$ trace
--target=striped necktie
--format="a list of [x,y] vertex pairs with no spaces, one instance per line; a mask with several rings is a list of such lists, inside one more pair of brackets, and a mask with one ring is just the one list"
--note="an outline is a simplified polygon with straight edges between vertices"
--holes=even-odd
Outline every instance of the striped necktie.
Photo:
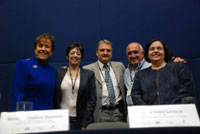
[[113,86],[112,80],[109,73],[109,69],[108,65],[104,65],[105,71],[105,79],[108,91],[110,100],[110,101],[113,105],[115,102],[115,94]]

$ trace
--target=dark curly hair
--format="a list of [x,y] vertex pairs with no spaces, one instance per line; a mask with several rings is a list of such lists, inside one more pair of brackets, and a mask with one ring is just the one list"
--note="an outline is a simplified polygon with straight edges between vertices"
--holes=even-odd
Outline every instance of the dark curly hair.
[[146,61],[151,62],[149,58],[148,57],[148,52],[151,45],[153,43],[157,41],[158,41],[162,44],[164,48],[165,58],[164,57],[165,62],[169,62],[167,61],[171,60],[172,56],[172,54],[168,47],[167,46],[162,40],[158,39],[154,39],[150,41],[150,43],[149,41],[145,47],[144,53],[144,57]]
[[81,54],[81,60],[83,58],[84,54],[84,50],[83,45],[79,42],[73,42],[69,43],[66,49],[66,55],[68,58],[70,50],[76,48],[78,48],[80,50]]

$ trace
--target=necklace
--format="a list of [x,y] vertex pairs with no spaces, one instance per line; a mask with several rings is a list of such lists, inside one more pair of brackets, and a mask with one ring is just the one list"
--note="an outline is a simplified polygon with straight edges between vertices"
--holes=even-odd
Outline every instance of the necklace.
[[76,75],[75,80],[73,82],[72,74],[70,68],[69,69],[70,75],[72,86],[72,94],[74,94],[74,90],[77,79],[78,78],[79,70],[78,71]]

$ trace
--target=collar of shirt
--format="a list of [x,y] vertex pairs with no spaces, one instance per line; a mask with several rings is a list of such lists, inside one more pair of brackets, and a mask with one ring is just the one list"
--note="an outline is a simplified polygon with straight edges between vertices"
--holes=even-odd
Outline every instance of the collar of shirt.
[[[104,67],[103,66],[105,65],[98,60],[98,64],[100,69],[103,70],[104,70]],[[110,63],[107,64],[110,69]]]
[[42,66],[43,67],[48,67],[49,65],[48,64],[48,60],[46,64],[43,64],[41,60],[40,60],[35,57],[33,57],[32,60],[37,64]]
[[[135,71],[136,73],[139,69],[140,71],[145,62],[144,57],[138,64],[138,65]],[[130,63],[129,63],[128,67],[131,72],[132,70]]]

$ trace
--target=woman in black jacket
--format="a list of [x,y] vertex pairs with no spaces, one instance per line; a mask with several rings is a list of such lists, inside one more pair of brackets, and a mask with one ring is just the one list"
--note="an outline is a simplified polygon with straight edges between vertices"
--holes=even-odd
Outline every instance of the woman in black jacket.
[[157,40],[153,40],[146,45],[145,50],[145,55],[144,53],[145,60],[152,63],[152,66],[137,73],[134,80],[134,84],[132,88],[132,93],[131,93],[134,105],[146,105],[167,104],[174,104],[189,103],[193,102],[194,98],[194,93],[195,87],[191,72],[189,70],[186,64],[182,63],[175,63],[170,61],[172,55],[168,48],[163,41],[159,40],[155,39]]
[[81,59],[83,58],[84,52],[82,45],[78,42],[73,42],[68,45],[68,46],[66,50],[66,55],[69,62],[69,66],[68,69],[58,69],[57,71],[56,86],[54,102],[55,104],[55,108],[65,109],[69,109],[70,127],[71,130],[77,129],[81,129],[84,130],[89,123],[93,122],[93,114],[96,104],[96,94],[95,77],[93,72],[92,71],[81,68],[80,65]]

